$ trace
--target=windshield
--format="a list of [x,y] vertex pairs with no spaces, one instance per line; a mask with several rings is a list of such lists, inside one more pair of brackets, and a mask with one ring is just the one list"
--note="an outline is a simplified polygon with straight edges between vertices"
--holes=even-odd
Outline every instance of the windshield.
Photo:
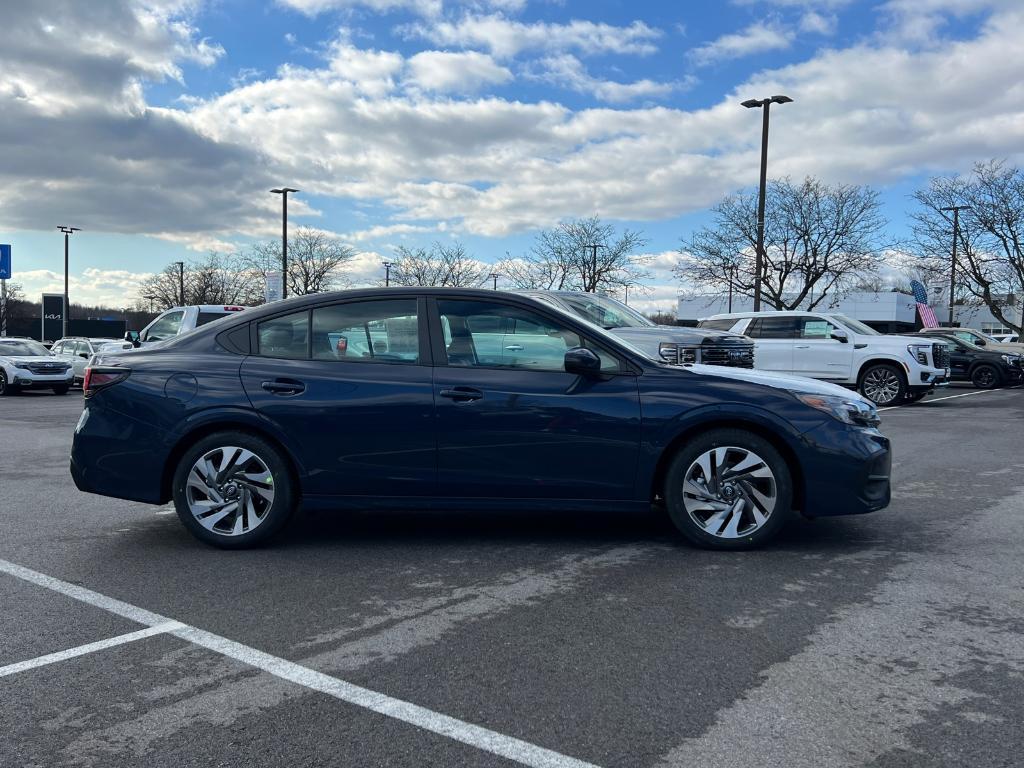
[[580,316],[605,329],[628,327],[652,327],[656,325],[638,312],[623,304],[613,299],[595,294],[581,294],[569,296],[563,295],[558,297],[572,308]]
[[882,335],[877,331],[861,322],[847,317],[843,315],[836,314],[830,316],[840,323],[856,333],[864,335]]
[[4,339],[0,341],[0,355],[17,356],[48,356],[49,352],[44,345],[38,342],[30,340],[20,340]]

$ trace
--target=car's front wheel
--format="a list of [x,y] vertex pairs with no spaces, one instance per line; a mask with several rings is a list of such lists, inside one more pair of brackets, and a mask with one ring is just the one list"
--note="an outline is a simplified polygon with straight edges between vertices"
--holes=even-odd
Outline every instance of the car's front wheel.
[[240,549],[264,544],[285,525],[292,513],[296,497],[294,482],[287,463],[280,451],[264,439],[244,432],[227,431],[210,435],[200,440],[182,455],[175,470],[172,492],[177,514],[187,529],[200,540],[221,548]]
[[71,385],[63,385],[53,386],[53,392],[57,395],[66,395],[69,391]]
[[3,396],[13,394],[14,390],[13,386],[9,384],[6,374],[1,368],[0,371],[0,396]]
[[1002,384],[1002,378],[999,372],[994,366],[984,364],[976,367],[971,373],[971,380],[974,386],[980,389],[992,389]]
[[863,396],[880,406],[887,406],[900,403],[904,398],[907,388],[906,381],[902,373],[896,366],[889,364],[876,364],[867,368],[861,375],[858,389]]
[[791,516],[792,497],[792,478],[788,465],[773,445],[758,435],[740,429],[716,429],[689,441],[674,457],[666,475],[664,496],[669,514],[674,524],[685,537],[699,546],[720,549],[744,549],[758,546],[774,536]]

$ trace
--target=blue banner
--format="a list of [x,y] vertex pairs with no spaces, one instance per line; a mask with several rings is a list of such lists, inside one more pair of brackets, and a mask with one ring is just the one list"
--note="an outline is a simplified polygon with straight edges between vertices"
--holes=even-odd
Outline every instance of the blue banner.
[[0,279],[11,279],[11,245],[7,244],[0,244]]

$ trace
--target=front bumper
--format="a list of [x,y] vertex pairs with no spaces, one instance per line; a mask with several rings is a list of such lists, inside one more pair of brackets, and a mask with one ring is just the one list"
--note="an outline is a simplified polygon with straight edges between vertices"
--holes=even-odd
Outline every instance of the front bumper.
[[49,389],[56,386],[71,385],[74,379],[74,374],[71,368],[65,373],[54,375],[38,375],[19,369],[15,369],[14,376],[8,379],[10,384],[21,389]]
[[822,425],[804,434],[807,450],[802,462],[804,486],[802,513],[808,517],[817,517],[860,514],[876,511],[889,505],[891,497],[891,445],[889,440],[876,429],[856,428],[834,421]]

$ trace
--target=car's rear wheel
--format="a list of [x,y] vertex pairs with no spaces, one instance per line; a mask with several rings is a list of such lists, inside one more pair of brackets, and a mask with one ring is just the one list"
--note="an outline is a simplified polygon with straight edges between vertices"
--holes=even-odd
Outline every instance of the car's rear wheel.
[[3,396],[13,394],[13,387],[9,383],[5,372],[0,368],[0,396]]
[[58,395],[65,395],[69,392],[70,386],[68,385],[61,385],[53,387],[53,392]]
[[971,381],[976,388],[983,389],[992,389],[1002,384],[1002,378],[998,370],[993,366],[985,364],[976,367],[971,373]]
[[896,366],[889,364],[875,364],[864,370],[861,376],[858,388],[861,394],[879,406],[886,406],[896,404],[903,400],[907,389],[907,385],[902,373]]
[[776,448],[762,437],[740,429],[716,429],[689,441],[674,457],[666,475],[664,496],[669,514],[674,524],[685,537],[699,546],[718,549],[745,549],[758,546],[773,537],[791,516],[792,496],[792,479],[790,469]]
[[285,525],[292,513],[296,497],[294,482],[287,463],[280,451],[262,438],[244,432],[226,431],[204,437],[183,454],[177,465],[173,481],[173,497],[178,516],[189,531],[202,541],[223,548],[240,549],[264,544]]

